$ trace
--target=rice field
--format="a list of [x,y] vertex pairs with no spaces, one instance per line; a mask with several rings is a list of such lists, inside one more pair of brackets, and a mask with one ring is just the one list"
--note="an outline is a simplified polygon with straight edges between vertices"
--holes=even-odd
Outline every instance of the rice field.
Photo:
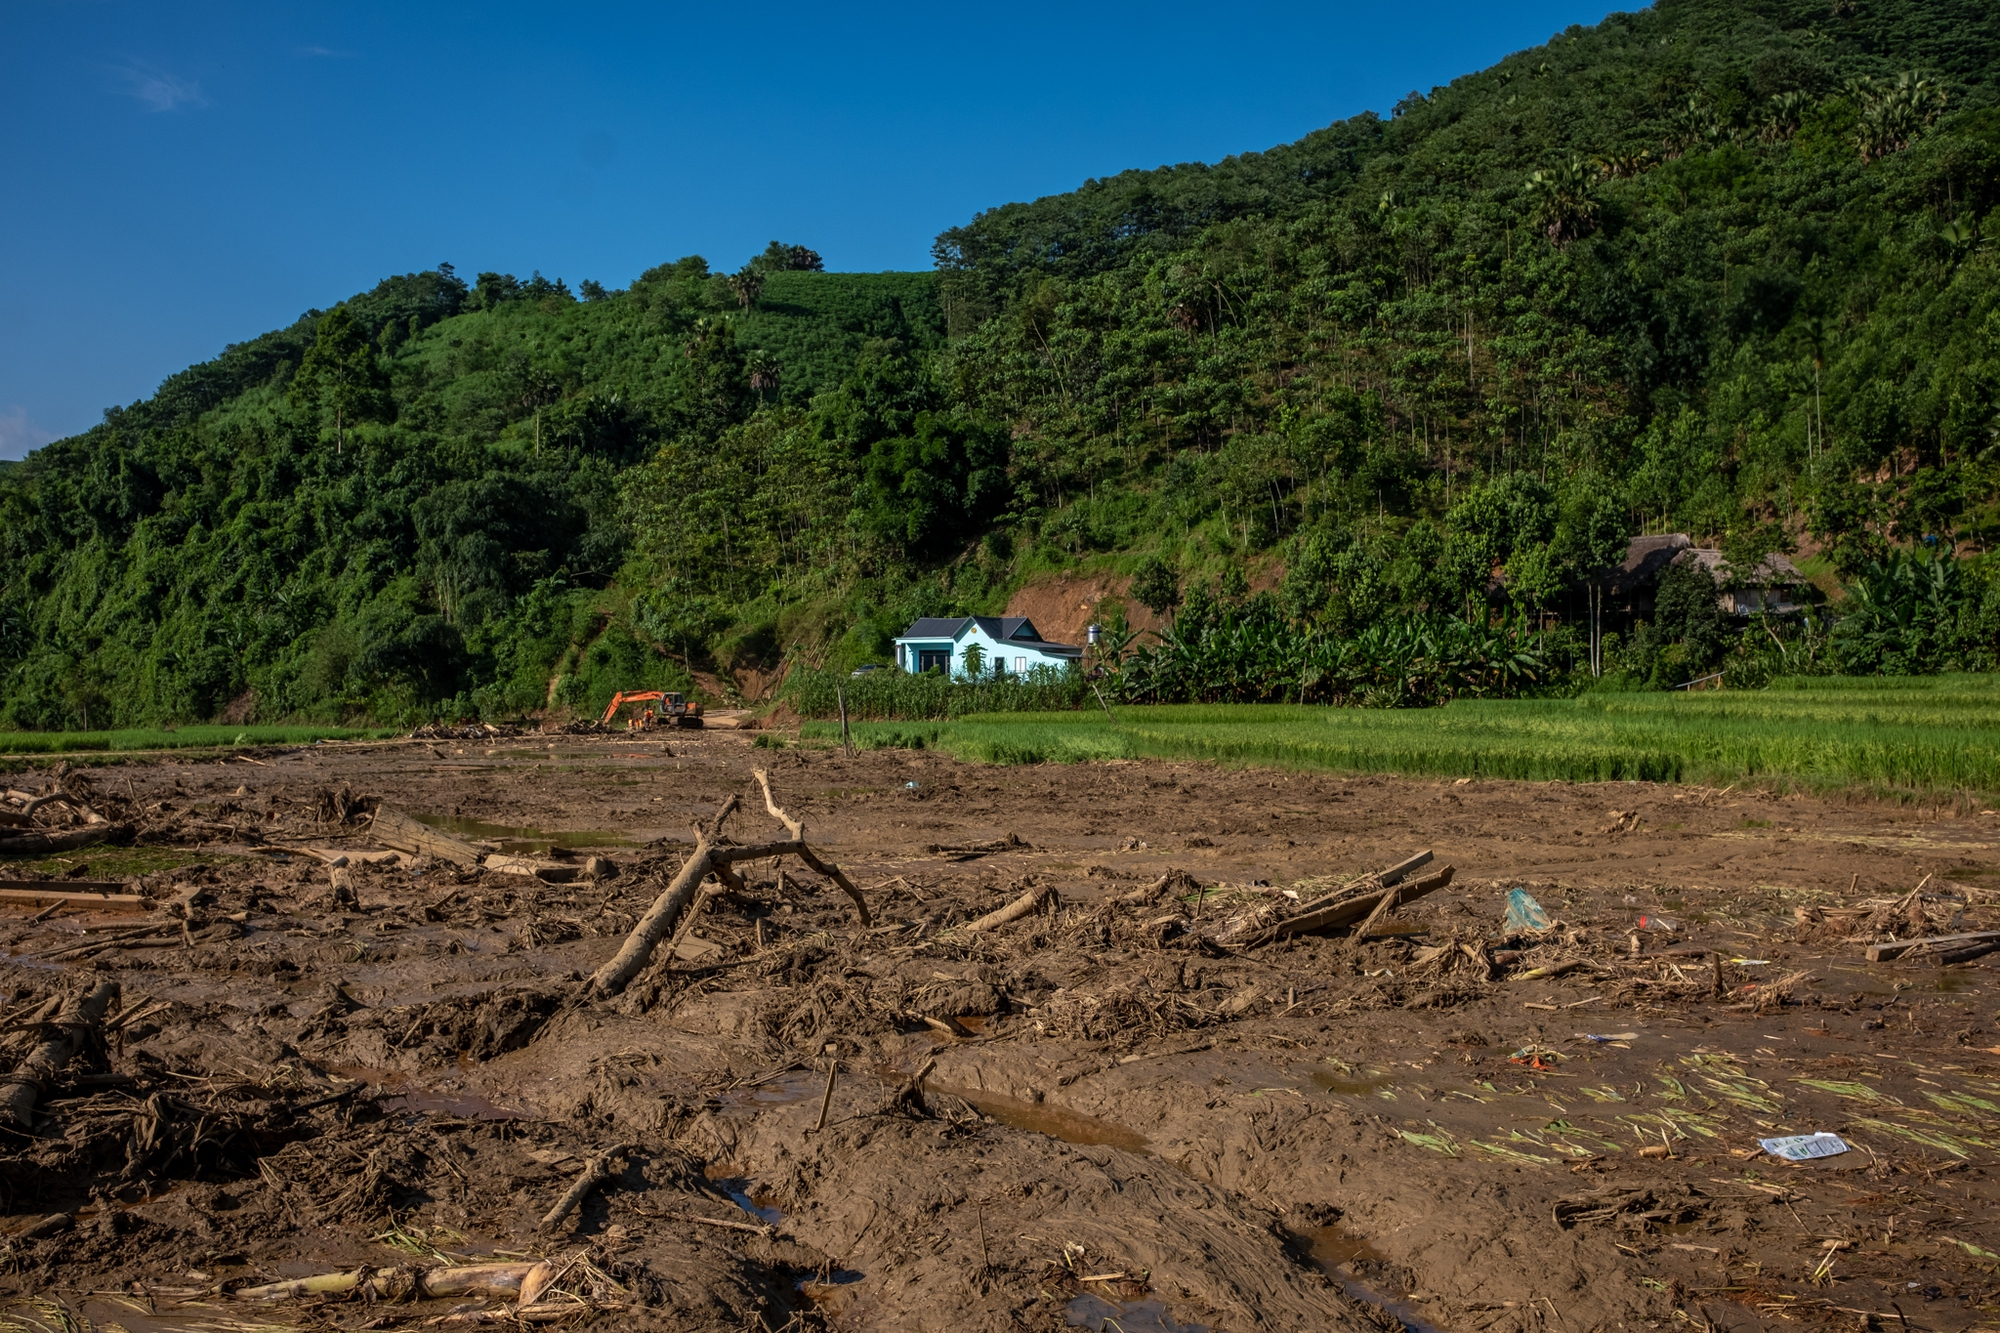
[[[968,716],[954,721],[856,723],[853,732],[857,745],[935,749],[968,760],[998,763],[1075,762],[1134,757],[1207,759],[1223,763],[1431,776],[1584,781],[1637,780],[1714,783],[1774,779],[1815,787],[1858,785],[1907,790],[2000,793],[2000,676],[1781,680],[1765,691],[1587,695],[1567,700],[1459,701],[1434,709],[1379,710],[1282,705],[1120,706],[1109,719],[1102,711]],[[807,738],[838,738],[837,724],[807,723]]]
[[260,726],[196,725],[177,728],[140,728],[105,731],[47,732],[0,732],[0,754],[30,755],[106,752],[122,753],[171,749],[306,745],[321,740],[371,739],[400,734],[392,730],[319,726]]

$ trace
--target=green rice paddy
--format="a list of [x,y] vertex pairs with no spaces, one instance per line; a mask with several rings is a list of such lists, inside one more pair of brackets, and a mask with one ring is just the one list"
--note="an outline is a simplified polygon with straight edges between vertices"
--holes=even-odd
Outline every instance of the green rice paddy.
[[[1814,787],[1858,785],[1908,790],[2000,793],[2000,676],[1781,680],[1765,691],[1593,695],[1564,700],[1462,701],[1427,710],[1375,710],[1276,705],[1194,705],[1115,708],[1115,718],[1095,712],[974,715],[948,722],[858,722],[852,729],[857,746],[935,749],[960,758],[995,763],[1076,762],[1132,757],[1208,759],[1221,763],[1428,776],[1581,781],[1636,780],[1721,783],[1773,779]],[[806,738],[837,739],[837,724],[807,723]]]
[[238,748],[303,745],[322,740],[372,739],[398,734],[394,730],[345,728],[332,726],[256,726],[200,725],[168,729],[162,728],[77,732],[0,732],[0,754],[30,755],[105,752],[121,753],[186,748]]

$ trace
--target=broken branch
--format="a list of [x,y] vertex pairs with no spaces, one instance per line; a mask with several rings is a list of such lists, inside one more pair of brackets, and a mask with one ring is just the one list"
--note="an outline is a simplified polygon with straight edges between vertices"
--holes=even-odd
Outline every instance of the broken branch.
[[552,1230],[580,1206],[589,1193],[617,1173],[613,1168],[614,1161],[635,1150],[635,1146],[622,1144],[605,1150],[593,1157],[582,1174],[541,1220],[540,1227],[544,1230]]
[[12,1123],[23,1130],[32,1129],[36,1107],[48,1086],[89,1039],[93,1028],[100,1026],[111,1003],[121,993],[117,981],[104,980],[86,994],[68,999],[53,1026],[57,1029],[21,1062],[13,1074],[0,1082],[0,1106]]
[[795,841],[804,841],[804,828],[802,823],[794,819],[775,803],[771,790],[767,773],[762,767],[752,771],[762,791],[768,813],[786,827]]
[[1046,901],[1055,896],[1055,888],[1044,885],[1035,887],[1009,904],[959,927],[960,932],[968,934],[979,933],[998,928],[1035,913]]

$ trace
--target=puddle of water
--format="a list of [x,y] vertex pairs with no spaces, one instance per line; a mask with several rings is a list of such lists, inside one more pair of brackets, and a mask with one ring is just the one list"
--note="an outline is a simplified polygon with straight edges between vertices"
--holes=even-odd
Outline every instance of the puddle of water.
[[758,1190],[757,1184],[749,1177],[737,1174],[734,1164],[722,1161],[708,1163],[704,1170],[705,1178],[722,1189],[742,1210],[767,1225],[776,1226],[784,1220],[784,1214],[775,1196]]
[[525,1113],[517,1109],[502,1106],[483,1096],[469,1092],[413,1086],[410,1075],[402,1072],[359,1067],[326,1066],[329,1071],[343,1078],[361,1080],[380,1093],[387,1093],[379,1103],[385,1110],[443,1114],[465,1119],[488,1120],[509,1120],[522,1118]]
[[746,1212],[755,1216],[763,1223],[774,1226],[783,1221],[784,1213],[776,1206],[776,1199],[769,1195],[753,1193],[754,1182],[746,1177],[727,1174],[729,1168],[723,1164],[710,1164],[705,1173],[709,1180],[720,1187]]
[[1364,1238],[1350,1231],[1338,1222],[1310,1231],[1306,1237],[1310,1255],[1316,1266],[1331,1274],[1336,1268],[1344,1269],[1356,1262],[1383,1262],[1386,1258]]
[[508,826],[484,822],[470,817],[419,814],[412,816],[420,823],[458,835],[469,840],[496,843],[502,853],[520,855],[544,853],[558,848],[567,849],[620,847],[636,845],[627,835],[600,831],[570,831],[548,832],[529,826]]
[[1396,1076],[1386,1073],[1358,1076],[1345,1075],[1326,1071],[1314,1070],[1310,1075],[1311,1082],[1322,1091],[1353,1096],[1368,1096],[1394,1085]]
[[1339,1284],[1349,1298],[1381,1309],[1399,1321],[1407,1333],[1444,1333],[1429,1323],[1410,1302],[1377,1292],[1355,1276],[1355,1265],[1387,1260],[1366,1239],[1336,1223],[1305,1234],[1306,1247],[1313,1264]]
[[932,1085],[935,1091],[961,1098],[983,1114],[1010,1127],[1041,1134],[1080,1146],[1107,1146],[1134,1153],[1149,1152],[1148,1142],[1142,1135],[1122,1125],[1095,1117],[1046,1105],[1036,1105],[984,1092]]
[[747,1108],[752,1110],[788,1104],[821,1094],[824,1087],[824,1073],[808,1070],[792,1070],[775,1076],[760,1083],[741,1087],[719,1094],[719,1100],[726,1106]]
[[1098,1331],[1134,1333],[1207,1333],[1208,1325],[1180,1323],[1172,1318],[1163,1302],[1152,1300],[1115,1302],[1086,1292],[1069,1301],[1066,1308],[1067,1323]]

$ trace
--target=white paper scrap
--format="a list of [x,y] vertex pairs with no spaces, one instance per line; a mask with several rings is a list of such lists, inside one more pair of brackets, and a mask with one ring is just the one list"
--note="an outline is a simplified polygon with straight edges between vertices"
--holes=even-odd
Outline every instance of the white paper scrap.
[[1838,1135],[1828,1132],[1818,1132],[1813,1134],[1760,1140],[1760,1145],[1765,1151],[1789,1161],[1803,1161],[1843,1154],[1851,1149]]

